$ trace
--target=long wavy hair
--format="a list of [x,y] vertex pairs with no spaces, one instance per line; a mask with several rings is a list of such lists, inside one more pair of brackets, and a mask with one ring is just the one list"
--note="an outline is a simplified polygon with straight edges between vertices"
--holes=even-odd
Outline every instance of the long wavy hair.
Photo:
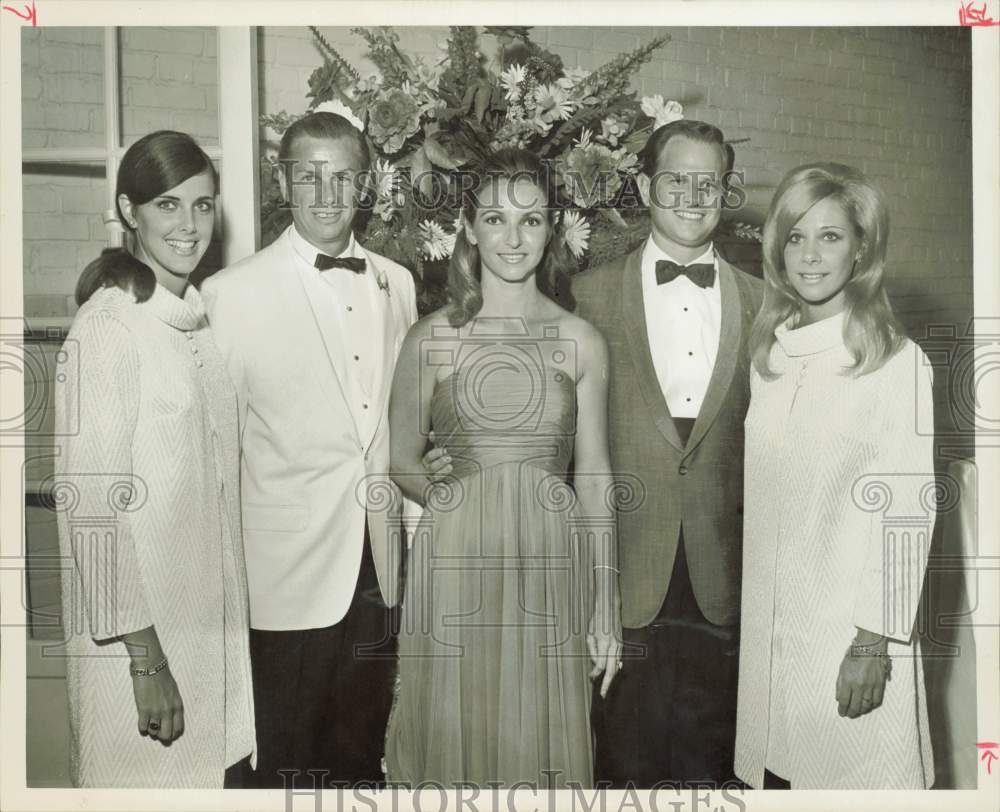
[[813,163],[794,168],[781,182],[772,201],[764,226],[763,242],[764,290],[763,305],[753,325],[750,338],[750,351],[754,366],[764,378],[773,379],[777,375],[769,368],[769,355],[775,340],[775,328],[790,318],[796,324],[805,306],[789,280],[784,264],[784,250],[791,230],[812,206],[822,200],[832,199],[840,205],[854,228],[860,247],[860,255],[844,288],[845,302],[843,340],[854,361],[848,371],[855,376],[878,370],[901,347],[904,332],[893,312],[884,287],[884,278],[889,229],[889,215],[884,195],[864,174],[852,167],[836,163]]
[[[188,134],[174,131],[162,130],[148,134],[134,143],[125,153],[119,166],[116,181],[116,205],[119,220],[130,233],[134,231],[123,214],[118,199],[123,193],[134,206],[142,205],[198,174],[209,171],[218,190],[218,177],[210,158]],[[85,267],[76,284],[75,298],[78,305],[83,305],[99,288],[115,286],[131,292],[139,302],[146,301],[152,294],[156,285],[155,274],[151,268],[123,248],[109,248]]]
[[[569,288],[569,274],[576,266],[561,230],[561,205],[552,168],[534,154],[522,149],[506,148],[493,153],[474,168],[475,182],[463,198],[462,221],[473,224],[481,201],[487,199],[483,193],[486,185],[504,179],[530,179],[544,194],[548,222],[550,231],[547,245],[535,274],[536,286],[545,295],[570,312],[576,307]],[[464,228],[460,227],[450,261],[448,275],[448,321],[454,327],[463,326],[479,312],[483,304],[481,284],[481,262],[478,248],[467,240]]]

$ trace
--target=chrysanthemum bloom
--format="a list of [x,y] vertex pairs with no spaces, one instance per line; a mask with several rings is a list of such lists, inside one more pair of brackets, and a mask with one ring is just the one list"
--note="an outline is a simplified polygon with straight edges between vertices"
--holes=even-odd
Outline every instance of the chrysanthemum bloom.
[[391,154],[399,151],[407,138],[416,133],[420,125],[420,111],[415,101],[400,88],[379,93],[378,98],[369,111],[369,133],[374,141],[387,153]]
[[612,197],[618,190],[622,183],[618,170],[618,159],[607,146],[594,143],[573,147],[568,157],[563,173],[567,188],[575,204],[583,208],[590,208]]

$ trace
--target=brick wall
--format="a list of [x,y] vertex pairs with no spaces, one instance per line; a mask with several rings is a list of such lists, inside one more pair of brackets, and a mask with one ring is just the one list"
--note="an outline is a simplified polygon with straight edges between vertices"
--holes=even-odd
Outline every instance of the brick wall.
[[[109,207],[108,192],[102,164],[82,166],[27,165],[23,179],[25,315],[66,316],[76,311],[71,295],[80,270],[107,245],[107,232],[102,222],[102,212]],[[120,32],[121,70],[122,141],[126,146],[152,130],[167,128],[189,132],[204,145],[218,145],[216,34],[215,28],[121,28]],[[105,139],[103,28],[40,27],[22,29],[22,147],[103,147]]]
[[[925,323],[939,320],[965,325],[972,316],[971,169],[971,62],[968,29],[951,28],[605,28],[538,28],[531,32],[534,39],[562,57],[566,65],[593,69],[663,32],[673,37],[636,76],[632,87],[642,95],[659,94],[682,101],[687,115],[719,125],[730,139],[751,139],[737,146],[737,169],[745,170],[750,195],[742,219],[761,223],[775,186],[789,169],[812,160],[833,160],[855,165],[875,179],[889,195],[893,223],[889,288],[896,308],[913,334],[922,334]],[[260,30],[260,111],[304,111],[308,75],[322,61],[308,29],[267,27]],[[440,58],[446,27],[399,29],[401,48],[430,60]],[[361,39],[345,28],[322,27],[321,32],[364,75],[374,72]],[[482,36],[482,51],[490,60],[495,52],[495,39]],[[752,266],[756,259],[752,251],[743,257]]]
[[[888,287],[894,307],[912,336],[923,337],[929,324],[952,324],[961,335],[972,316],[971,63],[969,29],[953,28],[555,28],[534,28],[533,39],[561,56],[565,64],[593,69],[663,32],[673,37],[637,74],[631,87],[641,95],[659,94],[682,101],[687,116],[717,124],[730,139],[751,139],[736,146],[736,168],[745,170],[749,196],[739,218],[761,224],[777,183],[792,167],[819,159],[856,165],[884,188],[890,202],[892,222]],[[322,61],[307,28],[266,28],[259,32],[261,112],[304,112],[308,75]],[[399,29],[401,49],[429,60],[439,59],[447,28]],[[376,69],[364,56],[364,42],[346,28],[325,27],[320,31],[365,77]],[[760,257],[757,247],[727,244],[722,248],[730,258],[759,273]],[[946,388],[937,386],[938,424],[951,425]],[[494,38],[481,36],[482,53],[491,60],[496,51]]]

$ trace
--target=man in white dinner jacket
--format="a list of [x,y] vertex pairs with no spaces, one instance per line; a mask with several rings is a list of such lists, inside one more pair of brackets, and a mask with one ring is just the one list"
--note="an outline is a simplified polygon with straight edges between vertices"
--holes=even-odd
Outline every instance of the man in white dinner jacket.
[[359,181],[370,165],[362,134],[345,117],[321,111],[298,120],[284,134],[280,149],[282,194],[291,207],[293,223],[272,245],[208,278],[202,287],[211,325],[238,393],[242,445],[241,492],[251,618],[250,643],[257,717],[258,767],[242,779],[253,788],[292,786],[292,775],[278,770],[299,770],[295,788],[312,788],[313,778],[305,770],[321,771],[315,786],[380,782],[384,732],[390,704],[395,645],[393,608],[399,600],[402,543],[398,520],[399,496],[389,481],[388,395],[398,350],[409,326],[416,320],[415,290],[410,273],[398,264],[365,250],[353,237],[352,224],[365,194]]

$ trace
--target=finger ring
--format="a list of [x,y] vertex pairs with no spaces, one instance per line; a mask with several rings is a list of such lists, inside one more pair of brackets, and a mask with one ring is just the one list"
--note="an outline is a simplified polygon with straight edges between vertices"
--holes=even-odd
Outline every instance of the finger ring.
[[154,732],[159,730],[160,726],[159,722],[155,721],[150,721],[148,725],[148,729],[154,731]]
[[623,666],[623,662],[619,661],[617,665],[617,669],[618,671],[622,670]]

